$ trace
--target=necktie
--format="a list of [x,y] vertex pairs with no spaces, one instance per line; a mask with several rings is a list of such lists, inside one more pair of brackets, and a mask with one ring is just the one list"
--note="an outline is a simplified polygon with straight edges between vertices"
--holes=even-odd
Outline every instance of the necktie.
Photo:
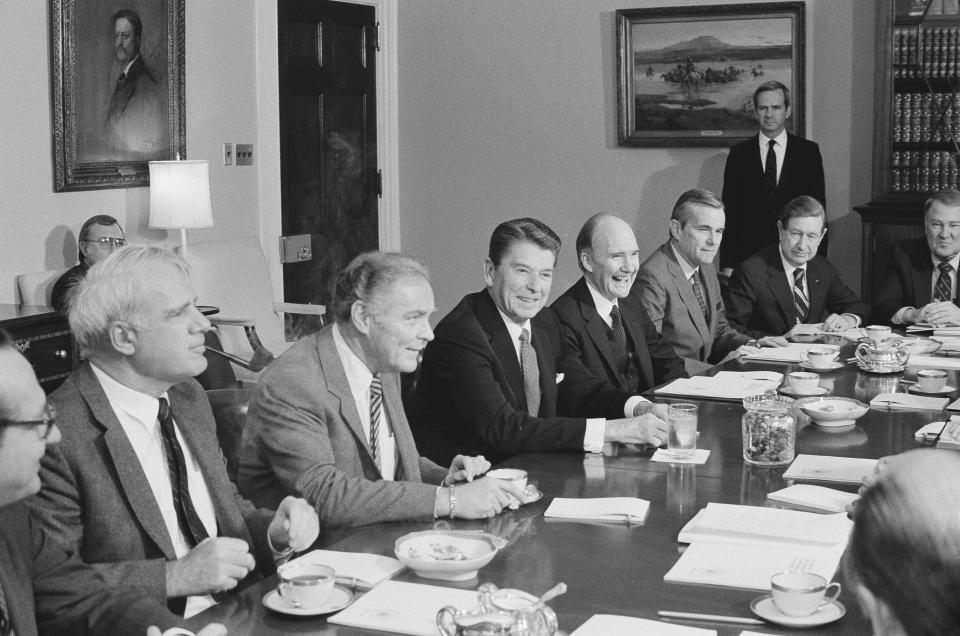
[[536,352],[530,343],[530,334],[527,329],[523,329],[520,336],[520,357],[528,412],[533,416],[538,416],[541,394],[539,384],[539,370]]
[[796,320],[798,324],[802,324],[807,320],[809,308],[809,301],[807,295],[804,290],[804,282],[805,268],[797,268],[793,270],[794,285],[793,289],[796,314]]
[[378,467],[380,467],[379,433],[380,429],[382,409],[382,384],[380,374],[378,373],[373,375],[373,379],[370,388],[370,447],[373,458]]
[[777,185],[777,170],[776,155],[774,149],[776,142],[771,139],[768,143],[768,149],[765,160],[765,168],[764,175],[765,179],[772,189],[775,189]]
[[120,89],[124,86],[126,78],[126,74],[125,73],[121,73],[118,78],[116,83],[115,90],[119,90]]
[[160,423],[161,434],[167,458],[168,468],[174,504],[180,528],[189,544],[194,547],[209,536],[193,504],[189,491],[185,457],[175,434],[173,418],[168,401],[161,397],[159,401],[159,408],[158,419]]
[[700,280],[699,269],[691,276],[690,280],[694,294],[703,313],[706,320],[709,322],[709,314],[707,305],[705,301]]
[[942,262],[937,265],[940,272],[934,290],[934,301],[951,301],[952,292],[952,287],[950,274],[953,269],[952,265],[948,262]]
[[626,336],[622,321],[621,314],[618,305],[613,305],[610,315],[612,323],[612,329],[615,340],[623,347],[626,348]]

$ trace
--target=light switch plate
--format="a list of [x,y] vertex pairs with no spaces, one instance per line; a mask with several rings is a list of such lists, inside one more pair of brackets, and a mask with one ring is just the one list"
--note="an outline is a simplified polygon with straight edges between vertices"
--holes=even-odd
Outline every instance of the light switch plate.
[[236,165],[253,165],[253,144],[236,144]]

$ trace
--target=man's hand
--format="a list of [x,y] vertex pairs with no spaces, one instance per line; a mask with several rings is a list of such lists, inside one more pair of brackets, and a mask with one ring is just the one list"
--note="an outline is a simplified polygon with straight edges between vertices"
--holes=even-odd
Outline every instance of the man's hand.
[[[146,636],[192,636],[193,632],[179,628],[172,628],[162,632],[157,626],[151,626],[147,628]],[[217,623],[210,623],[197,632],[195,636],[225,636],[229,633],[227,629],[224,625]]]
[[831,314],[823,321],[822,330],[826,332],[842,332],[856,327],[857,321],[851,315]]
[[447,486],[463,481],[472,482],[474,478],[487,472],[491,467],[491,463],[481,455],[475,457],[471,456],[457,455],[453,459],[447,474],[442,483]]
[[758,345],[761,347],[787,347],[789,344],[785,337],[781,336],[766,336],[757,340]]
[[294,552],[301,552],[310,547],[317,539],[319,535],[319,521],[316,509],[303,499],[291,496],[287,496],[282,500],[268,529],[270,542],[274,549],[281,552],[291,548]]
[[919,309],[919,317],[913,322],[926,322],[935,325],[960,324],[960,308],[949,301],[943,301],[939,302],[932,302]]
[[176,597],[214,593],[234,588],[256,565],[246,542],[240,539],[228,537],[217,537],[204,540],[183,557],[166,563],[166,588],[168,597]]
[[639,417],[608,420],[606,421],[604,441],[633,444],[650,444],[656,446],[660,446],[666,443],[667,439],[666,405],[654,405],[653,409]]
[[[512,502],[511,496],[520,501],[524,499],[523,489],[511,482],[489,478],[484,478],[454,486],[453,493],[456,500],[455,517],[465,519],[476,519],[491,518],[500,512]],[[439,516],[448,516],[450,510],[449,489],[442,488],[438,503],[437,512]]]

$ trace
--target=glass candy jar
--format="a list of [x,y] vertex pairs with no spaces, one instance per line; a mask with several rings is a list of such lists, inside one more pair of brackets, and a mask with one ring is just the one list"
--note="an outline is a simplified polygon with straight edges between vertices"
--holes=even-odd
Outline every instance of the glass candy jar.
[[769,466],[789,464],[795,458],[796,424],[792,409],[793,399],[771,392],[761,395],[751,396],[743,399],[743,404],[746,411],[742,418],[742,445],[744,462],[752,465]]

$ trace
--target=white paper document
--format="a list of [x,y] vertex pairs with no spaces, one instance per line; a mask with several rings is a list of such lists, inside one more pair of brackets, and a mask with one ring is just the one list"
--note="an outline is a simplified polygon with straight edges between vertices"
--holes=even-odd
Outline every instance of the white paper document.
[[758,545],[775,543],[809,547],[827,547],[843,550],[853,524],[844,514],[823,515],[818,513],[764,507],[714,503],[710,503],[699,511],[679,532],[678,541],[682,543],[712,543]]
[[770,390],[775,390],[783,382],[783,375],[779,373],[770,371],[748,371],[742,372],[722,371],[713,376],[696,376],[689,378],[681,378],[655,390],[656,394],[663,394],[712,398],[734,400],[740,400],[748,396],[762,394]]
[[799,454],[784,474],[783,479],[793,479],[805,481],[816,481],[858,484],[862,482],[863,478],[873,474],[877,461],[876,459]]
[[639,498],[627,497],[592,498],[563,498],[555,497],[544,513],[544,517],[561,519],[640,523],[644,522],[649,511],[650,502]]
[[823,346],[818,344],[802,343],[790,343],[785,347],[763,347],[754,352],[745,353],[741,358],[745,360],[787,362],[792,362],[797,363],[803,361],[803,354],[811,347]]
[[797,484],[768,494],[769,499],[795,505],[831,512],[844,512],[847,506],[858,498],[857,494],[809,484]]
[[400,634],[416,636],[437,636],[436,615],[441,608],[448,605],[464,610],[469,610],[477,606],[477,593],[474,589],[467,590],[395,581],[386,581],[365,594],[344,610],[329,618],[327,622],[363,629],[378,630],[393,634]]
[[949,402],[949,398],[934,397],[930,397],[904,393],[882,393],[875,396],[870,402],[870,406],[874,408],[893,410],[943,410]]
[[956,326],[944,326],[940,327],[927,323],[916,323],[907,327],[905,331],[908,333],[933,332],[934,335],[943,336],[960,336],[960,327]]
[[[923,441],[927,435],[935,436],[939,434],[940,438],[937,442],[936,448],[955,450],[960,450],[960,440],[951,438],[944,430],[945,422],[941,421],[938,421],[927,424],[916,431],[915,435],[916,441]],[[958,417],[952,415],[952,419]]]
[[953,356],[933,355],[917,355],[911,354],[907,363],[909,367],[935,368],[940,369],[960,369],[960,356],[952,355]]
[[710,455],[710,449],[694,449],[693,454],[689,457],[684,459],[680,459],[672,457],[668,449],[658,448],[651,458],[651,461],[657,462],[672,463],[697,464],[705,464]]
[[713,630],[690,627],[641,618],[613,615],[598,614],[593,616],[573,632],[570,636],[635,636],[639,634],[646,636],[716,636],[717,632]]
[[338,583],[362,589],[369,589],[393,576],[405,567],[403,563],[396,559],[376,554],[356,553],[325,550],[314,550],[290,562],[293,563],[318,563],[334,568]]

